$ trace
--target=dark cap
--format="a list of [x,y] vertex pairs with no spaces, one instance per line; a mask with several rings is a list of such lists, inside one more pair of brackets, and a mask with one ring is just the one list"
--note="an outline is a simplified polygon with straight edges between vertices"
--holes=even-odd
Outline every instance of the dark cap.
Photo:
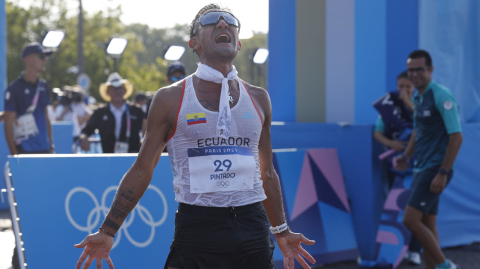
[[141,93],[137,93],[135,96],[134,100],[136,101],[140,101],[148,99],[148,98],[145,94]]
[[29,55],[31,54],[50,55],[51,55],[53,51],[52,50],[43,48],[40,43],[36,42],[34,42],[27,44],[23,49],[22,54],[22,58],[24,58]]
[[186,74],[185,70],[185,66],[180,62],[177,61],[170,64],[167,70],[167,77],[169,77],[173,72],[177,71],[181,71],[184,75]]

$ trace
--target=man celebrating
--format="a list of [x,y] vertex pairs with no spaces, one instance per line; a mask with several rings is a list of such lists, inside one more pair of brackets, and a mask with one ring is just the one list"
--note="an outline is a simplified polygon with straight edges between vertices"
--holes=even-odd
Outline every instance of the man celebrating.
[[124,79],[117,73],[113,73],[109,75],[107,82],[100,86],[99,90],[101,97],[109,103],[104,107],[97,109],[93,114],[87,123],[80,136],[81,148],[86,151],[90,151],[90,146],[88,137],[94,133],[95,129],[98,129],[101,139],[103,153],[125,153],[138,152],[140,148],[140,138],[139,134],[146,122],[142,109],[134,105],[128,105],[125,101],[133,92],[133,86],[128,80]]
[[[196,73],[182,81],[161,89],[154,96],[149,116],[145,141],[135,162],[121,181],[109,212],[98,232],[88,236],[74,247],[85,248],[76,265],[78,269],[86,259],[84,268],[88,268],[95,258],[98,265],[104,258],[110,267],[114,268],[109,256],[115,234],[148,187],[153,171],[163,149],[167,144],[174,177],[174,190],[179,206],[176,214],[174,239],[165,265],[166,269],[199,268],[273,268],[273,243],[270,238],[268,219],[272,225],[271,229],[283,254],[285,268],[294,268],[294,258],[305,268],[310,268],[300,254],[306,257],[310,262],[315,263],[313,258],[299,243],[310,245],[315,243],[298,233],[292,233],[288,228],[283,209],[279,179],[273,167],[270,134],[272,112],[269,97],[265,90],[246,84],[238,78],[236,70],[232,63],[241,46],[239,39],[240,22],[231,12],[212,4],[201,9],[191,24],[189,45],[199,56],[200,62]],[[253,117],[241,117],[248,112]]]
[[404,154],[396,158],[396,169],[405,170],[409,167],[410,159],[415,152],[414,175],[414,181],[412,187],[412,193],[404,214],[404,224],[420,242],[424,249],[426,269],[456,269],[460,267],[445,258],[440,248],[436,225],[439,200],[440,195],[453,176],[453,165],[463,140],[462,136],[457,104],[450,90],[432,81],[431,75],[433,71],[432,60],[427,51],[418,50],[411,53],[407,61],[408,75],[418,91],[414,94],[413,99],[415,107],[414,122],[414,131]]
[[39,43],[34,42],[25,46],[22,52],[22,56],[25,66],[25,71],[14,81],[10,85],[7,89],[5,95],[5,126],[4,124],[5,135],[11,155],[22,154],[51,153],[54,149],[52,130],[51,124],[49,119],[47,106],[50,104],[49,91],[48,87],[45,81],[39,78],[41,72],[45,71],[46,56],[51,54],[53,51],[44,49]]

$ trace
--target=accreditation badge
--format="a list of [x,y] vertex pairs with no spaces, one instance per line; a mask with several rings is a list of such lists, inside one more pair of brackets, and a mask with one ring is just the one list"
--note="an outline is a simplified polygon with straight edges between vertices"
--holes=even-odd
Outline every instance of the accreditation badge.
[[215,147],[188,148],[188,157],[190,177],[190,193],[203,193],[229,191],[236,191],[248,189],[252,189],[256,167],[256,163],[250,148],[234,146],[213,146]]
[[26,140],[37,135],[39,132],[38,128],[36,124],[35,119],[32,113],[26,113],[15,120],[14,127],[13,126],[15,140],[20,141]]

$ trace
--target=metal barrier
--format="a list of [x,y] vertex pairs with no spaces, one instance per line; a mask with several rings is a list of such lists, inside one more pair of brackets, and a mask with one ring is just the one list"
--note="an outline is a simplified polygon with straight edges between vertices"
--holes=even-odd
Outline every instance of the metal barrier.
[[18,217],[17,206],[16,200],[14,196],[14,189],[11,176],[9,162],[6,162],[4,170],[4,176],[6,188],[7,197],[11,215],[12,220],[12,224],[17,248],[16,249],[18,255],[19,263],[21,269],[27,269],[27,264],[25,260],[22,235],[20,225],[20,218]]

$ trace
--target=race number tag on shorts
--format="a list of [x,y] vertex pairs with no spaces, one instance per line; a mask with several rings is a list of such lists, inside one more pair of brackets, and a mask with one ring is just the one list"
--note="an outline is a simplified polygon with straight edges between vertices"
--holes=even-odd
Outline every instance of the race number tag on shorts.
[[124,142],[116,142],[115,144],[115,148],[114,152],[117,153],[128,153],[129,145],[128,143]]
[[17,118],[14,124],[14,136],[16,140],[21,141],[26,140],[38,134],[40,132],[39,131],[36,124],[35,119],[32,113],[27,113]]
[[190,193],[203,193],[225,191],[232,191],[248,189],[252,189],[255,174],[256,164],[250,148],[231,146],[214,146],[216,147],[188,148],[188,157],[190,177]]

